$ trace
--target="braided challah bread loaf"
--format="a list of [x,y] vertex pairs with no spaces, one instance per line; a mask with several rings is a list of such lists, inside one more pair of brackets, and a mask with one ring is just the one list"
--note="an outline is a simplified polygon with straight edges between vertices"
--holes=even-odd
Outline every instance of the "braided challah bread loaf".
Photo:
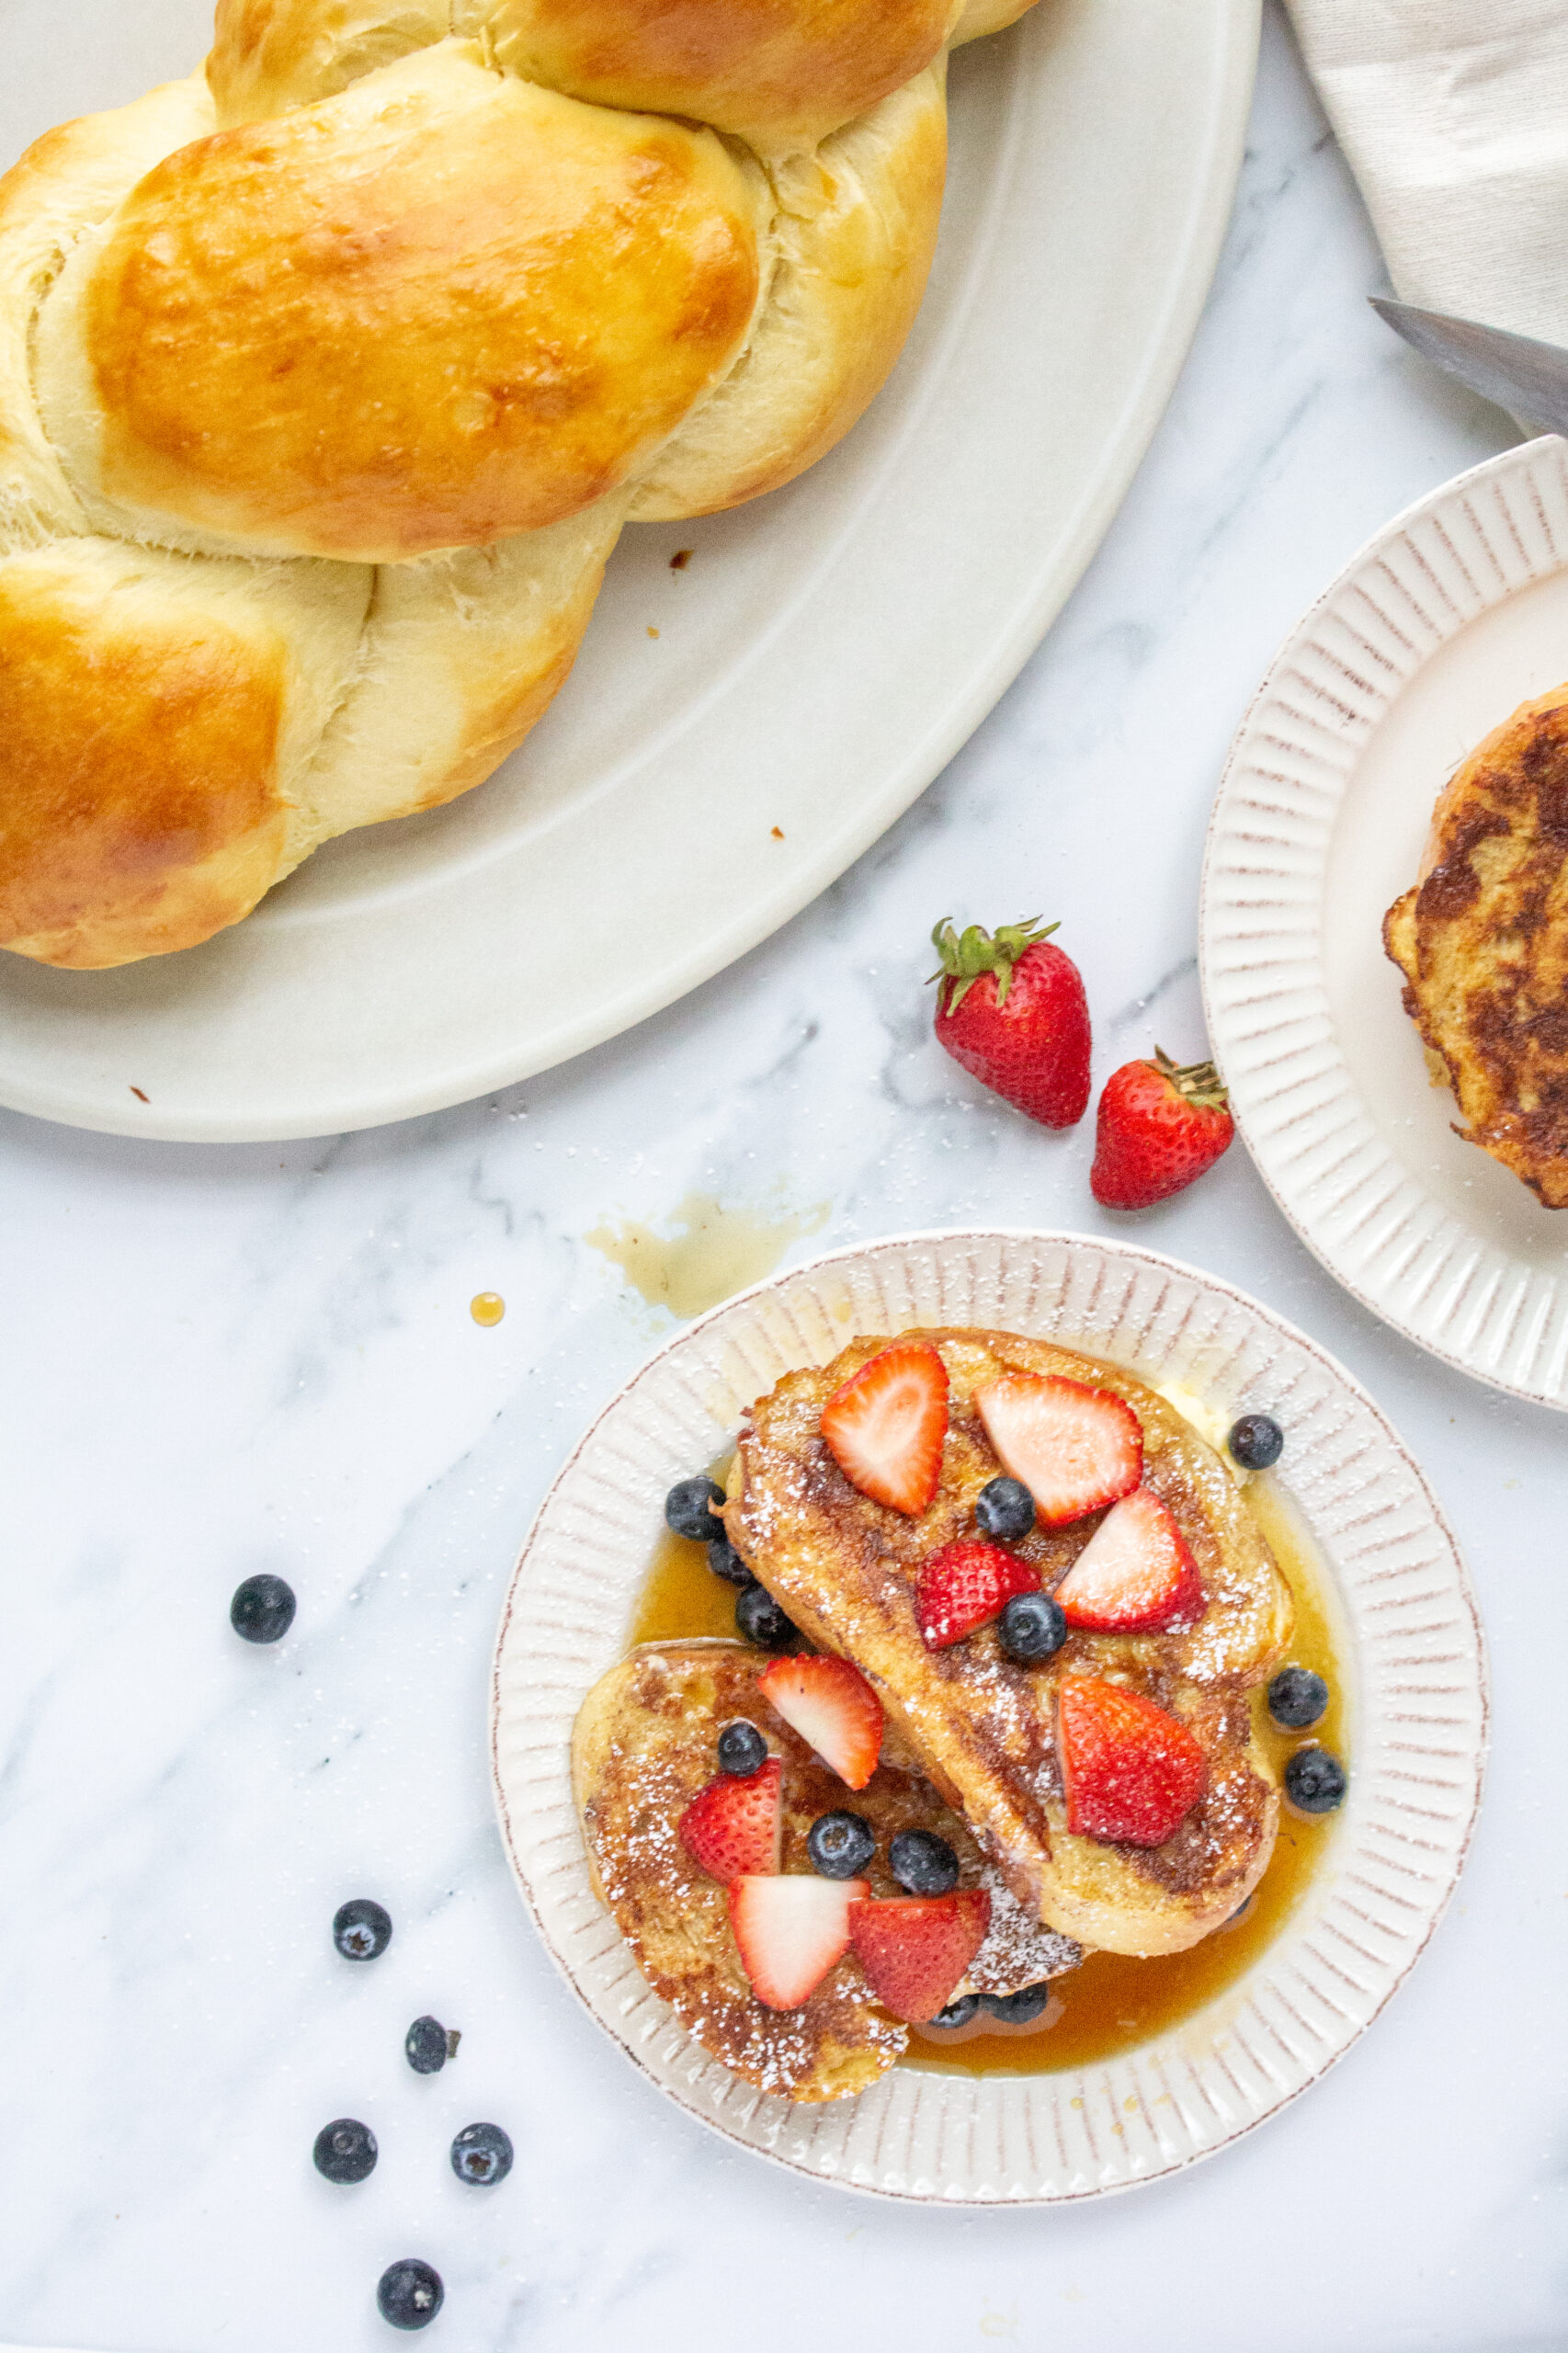
[[437,806],[487,777],[533,724],[566,676],[622,525],[722,510],[790,481],[845,434],[885,380],[920,303],[935,242],[944,176],[947,48],[1011,20],[1029,0],[222,0],[206,74],[47,134],[0,182],[0,945],[57,965],[99,968],[191,946],[239,919],[321,842],[348,828]]

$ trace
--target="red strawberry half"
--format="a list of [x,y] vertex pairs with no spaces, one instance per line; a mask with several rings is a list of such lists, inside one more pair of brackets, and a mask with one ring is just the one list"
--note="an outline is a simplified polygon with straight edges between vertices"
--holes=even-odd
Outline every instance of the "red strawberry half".
[[709,1784],[682,1813],[677,1827],[683,1845],[702,1870],[725,1884],[741,1875],[778,1872],[781,1822],[781,1767],[778,1758],[769,1758],[756,1774],[746,1777],[723,1774]]
[[1035,918],[989,933],[973,925],[959,936],[949,919],[943,919],[931,935],[941,960],[935,1030],[938,1041],[961,1066],[1026,1115],[1053,1129],[1071,1127],[1082,1118],[1089,1099],[1091,1034],[1085,986],[1074,962],[1048,940],[1054,925],[1041,928]]
[[938,1485],[948,1419],[948,1375],[940,1355],[930,1345],[917,1342],[894,1345],[871,1358],[827,1400],[820,1416],[823,1438],[847,1479],[863,1494],[912,1518],[928,1507]]
[[1039,1590],[1039,1575],[1026,1562],[983,1540],[962,1540],[945,1546],[920,1564],[915,1606],[921,1634],[928,1649],[941,1649],[958,1642],[999,1614],[1017,1594]]
[[1140,1694],[1094,1677],[1066,1677],[1060,1685],[1058,1736],[1070,1832],[1094,1839],[1156,1847],[1172,1836],[1202,1790],[1208,1775],[1204,1753],[1185,1725]]
[[1227,1094],[1211,1062],[1180,1068],[1157,1047],[1155,1060],[1132,1062],[1114,1072],[1104,1086],[1097,1112],[1096,1150],[1090,1179],[1094,1198],[1104,1205],[1131,1210],[1148,1207],[1181,1190],[1203,1172],[1229,1147],[1234,1131]]
[[778,1657],[758,1677],[758,1687],[778,1712],[851,1789],[859,1790],[869,1781],[877,1767],[883,1730],[883,1711],[877,1694],[852,1664],[836,1656]]
[[814,1876],[740,1876],[731,1883],[729,1898],[732,1925],[742,1961],[755,1994],[767,2007],[784,2011],[800,2006],[850,1946],[850,1908],[869,1892],[865,1880],[836,1881]]
[[1147,1487],[1140,1487],[1111,1508],[1053,1594],[1070,1624],[1089,1631],[1135,1634],[1190,1627],[1202,1615],[1207,1603],[1197,1564],[1170,1511]]
[[941,1897],[857,1901],[849,1913],[854,1949],[875,1995],[895,2016],[914,2023],[930,2019],[945,2007],[984,1939],[990,1921],[990,1896],[983,1890],[960,1890]]
[[1140,1484],[1142,1473],[1142,1428],[1133,1409],[1112,1392],[1058,1376],[1006,1374],[975,1392],[974,1402],[991,1443],[1006,1472],[1030,1489],[1040,1522],[1052,1526],[1065,1525],[1130,1494]]

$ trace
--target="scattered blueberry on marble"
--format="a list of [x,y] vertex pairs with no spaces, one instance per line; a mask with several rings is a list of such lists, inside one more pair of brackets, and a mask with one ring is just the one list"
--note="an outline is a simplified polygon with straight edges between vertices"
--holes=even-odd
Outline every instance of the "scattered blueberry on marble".
[[454,2138],[449,2154],[452,2169],[460,2180],[474,2186],[492,2186],[503,2180],[512,2168],[514,2154],[512,2141],[503,2129],[492,2122],[477,2122],[465,2127]]
[[283,1578],[268,1574],[258,1574],[244,1580],[236,1589],[231,1601],[230,1617],[233,1629],[247,1643],[267,1645],[281,1639],[290,1630],[297,1611],[296,1594]]
[[754,1582],[739,1593],[735,1607],[735,1622],[743,1638],[759,1648],[780,1655],[793,1652],[799,1644],[799,1631],[767,1589]]
[[346,1958],[358,1961],[372,1961],[385,1951],[393,1932],[390,1915],[380,1904],[370,1899],[353,1899],[341,1906],[333,1918],[333,1937],[337,1951]]
[[1024,1483],[1007,1476],[997,1476],[982,1488],[975,1503],[975,1520],[984,1535],[998,1542],[1017,1542],[1031,1532],[1036,1523],[1036,1500]]
[[312,2154],[316,2169],[326,2180],[341,2186],[363,2182],[375,2168],[379,2153],[375,2136],[369,2127],[358,2120],[340,2118],[325,2125],[315,2138]]
[[1268,1685],[1267,1702],[1269,1712],[1276,1724],[1287,1730],[1305,1730],[1318,1722],[1326,1711],[1329,1697],[1328,1687],[1323,1678],[1312,1671],[1292,1665],[1281,1669]]
[[1055,1654],[1065,1640],[1068,1629],[1064,1614],[1056,1600],[1040,1592],[1029,1592],[1015,1596],[1005,1608],[998,1622],[998,1635],[1005,1652],[1018,1664],[1034,1664]]
[[1228,1438],[1229,1450],[1238,1464],[1248,1470],[1266,1470],[1279,1460],[1284,1446],[1284,1434],[1279,1425],[1270,1416],[1260,1412],[1241,1416],[1231,1428]]
[[715,1534],[716,1523],[713,1514],[724,1503],[724,1492],[710,1477],[699,1476],[681,1481],[669,1491],[665,1503],[665,1518],[672,1531],[687,1540],[705,1543]]
[[978,2013],[980,2006],[980,1997],[972,1993],[958,1996],[928,2022],[938,2029],[957,2029],[970,2024]]
[[1029,2024],[1039,2018],[1048,2006],[1051,1991],[1050,1981],[1042,1981],[1005,1995],[986,1995],[980,1997],[987,2012],[1001,2022],[1015,2025]]
[[724,1581],[738,1586],[746,1586],[755,1583],[754,1573],[724,1536],[721,1535],[709,1540],[706,1547],[709,1568],[713,1574]]
[[741,1718],[724,1726],[718,1740],[718,1760],[722,1772],[746,1779],[755,1776],[767,1761],[768,1753],[765,1738],[754,1723]]
[[837,1810],[823,1815],[813,1823],[807,1837],[808,1852],[815,1870],[829,1879],[845,1880],[858,1877],[875,1853],[875,1837],[866,1819],[847,1810]]
[[432,2016],[427,2014],[415,2020],[406,2033],[404,2047],[408,2063],[419,2075],[431,2075],[439,2072],[455,2052],[460,2034],[449,2030]]
[[1347,1789],[1347,1777],[1345,1768],[1332,1753],[1313,1744],[1296,1751],[1288,1761],[1283,1774],[1286,1797],[1298,1811],[1311,1815],[1333,1812],[1342,1803]]
[[437,2315],[444,2300],[444,2285],[438,2273],[428,2264],[418,2258],[405,2258],[389,2266],[377,2283],[377,2304],[382,2317],[394,2327],[403,2330],[423,2329]]
[[923,1896],[941,1896],[950,1892],[959,1882],[959,1859],[949,1844],[933,1832],[914,1827],[895,1834],[889,1847],[889,1862],[894,1877],[909,1893]]

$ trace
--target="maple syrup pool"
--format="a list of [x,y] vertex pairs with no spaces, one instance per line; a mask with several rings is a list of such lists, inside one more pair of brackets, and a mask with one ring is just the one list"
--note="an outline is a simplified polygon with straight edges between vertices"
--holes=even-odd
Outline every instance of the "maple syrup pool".
[[[1052,2004],[1036,2031],[970,2034],[960,2041],[915,2037],[900,2064],[926,2072],[1020,2075],[1063,2072],[1110,2060],[1187,2019],[1237,1982],[1276,1937],[1302,1896],[1333,1836],[1335,1815],[1307,1821],[1285,1810],[1268,1869],[1241,1915],[1186,1952],[1145,1960],[1093,1952],[1075,1972],[1054,1981]],[[1283,1733],[1271,1722],[1261,1688],[1253,1701],[1260,1739],[1278,1775],[1294,1749],[1318,1741],[1347,1762],[1346,1710],[1325,1577],[1288,1498],[1267,1473],[1251,1477],[1243,1494],[1294,1594],[1296,1617],[1288,1659],[1322,1676],[1331,1697],[1324,1720],[1309,1733]],[[735,1638],[735,1588],[711,1574],[702,1546],[665,1532],[657,1545],[633,1618],[631,1644],[705,1637]],[[711,1472],[722,1483],[728,1465],[722,1461]]]

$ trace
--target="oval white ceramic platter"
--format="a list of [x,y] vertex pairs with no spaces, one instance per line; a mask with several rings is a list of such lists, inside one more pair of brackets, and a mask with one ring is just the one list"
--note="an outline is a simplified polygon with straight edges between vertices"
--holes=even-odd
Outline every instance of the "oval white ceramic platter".
[[[952,2205],[1042,2203],[1096,2196],[1157,2178],[1227,2145],[1305,2088],[1356,2040],[1415,1962],[1452,1892],[1474,1822],[1485,1745],[1486,1681],[1475,1605],[1454,1541],[1416,1466],[1371,1401],[1339,1366],[1291,1326],[1225,1284],[1149,1251],[1068,1234],[986,1231],[909,1235],[827,1256],[743,1293],[681,1332],[606,1407],[555,1482],[521,1553],[503,1615],[492,1682],[492,1757],[504,1842],[546,1947],[595,2018],[655,2085],[715,2131],[813,2177],[857,2189]],[[1289,1432],[1282,1483],[1323,1563],[1347,1683],[1351,1786],[1319,1869],[1274,1942],[1234,1985],[1184,2025],[1108,2063],[1046,2075],[976,2078],[896,2068],[858,2099],[806,2108],[756,2091],[705,2054],[644,1981],[592,1890],[570,1785],[569,1742],[576,1709],[594,1681],[621,1655],[670,1483],[720,1454],[745,1406],[791,1367],[829,1361],[852,1335],[967,1323],[1053,1338],[1183,1392],[1193,1417],[1224,1427],[1242,1409],[1269,1410]]]
[[1402,1007],[1402,976],[1382,952],[1383,913],[1415,881],[1435,799],[1460,760],[1519,704],[1568,676],[1568,443],[1550,436],[1509,451],[1453,480],[1398,517],[1358,555],[1283,646],[1234,744],[1210,821],[1200,918],[1201,966],[1210,1034],[1244,1141],[1288,1218],[1333,1275],[1396,1329],[1465,1371],[1528,1400],[1568,1408],[1568,1217],[1543,1208],[1512,1174],[1456,1134],[1452,1095],[1430,1085],[1417,1032]]
[[[841,449],[787,490],[728,516],[625,533],[573,677],[531,739],[491,782],[441,813],[347,835],[316,856],[242,925],[188,953],[96,974],[59,972],[0,954],[0,1102],[76,1125],[165,1138],[228,1141],[325,1133],[427,1111],[513,1082],[616,1034],[707,979],[805,905],[903,813],[972,731],[1031,652],[1101,540],[1165,406],[1213,272],[1240,160],[1257,45],[1257,0],[1042,0],[1015,29],[960,51],[952,68],[952,163],[937,264],[915,334],[892,381]],[[59,50],[55,0],[8,0],[0,43],[15,70],[0,78],[0,161],[45,127],[26,83],[44,74],[67,110],[86,101],[48,62]],[[125,86],[89,102],[131,97],[152,79],[111,0],[85,0],[73,16],[73,59],[101,38]],[[152,0],[190,18],[187,47],[162,38],[160,71],[189,70],[206,39],[206,0]]]

